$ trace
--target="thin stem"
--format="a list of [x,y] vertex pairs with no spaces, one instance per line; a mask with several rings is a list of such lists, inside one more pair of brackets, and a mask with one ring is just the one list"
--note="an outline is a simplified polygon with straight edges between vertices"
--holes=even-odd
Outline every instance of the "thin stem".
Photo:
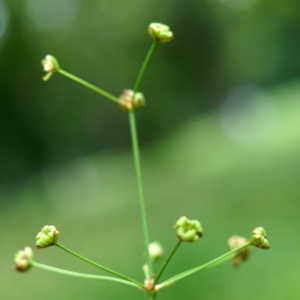
[[[147,222],[145,205],[143,188],[142,179],[141,167],[139,145],[138,140],[137,129],[134,110],[130,110],[128,113],[129,117],[130,130],[131,134],[134,161],[136,173],[138,189],[140,205],[141,214],[143,227],[144,237],[145,250],[146,254],[148,268],[147,279],[150,279],[152,272],[152,262],[150,257],[149,248],[149,239]],[[133,98],[134,100],[135,95],[139,88],[146,69],[150,60],[151,56],[152,56],[157,45],[157,41],[154,41],[151,46],[147,54],[145,59],[139,72],[134,86],[134,91]]]
[[149,279],[152,273],[152,262],[150,257],[149,248],[149,241],[147,221],[146,214],[144,196],[142,178],[141,168],[140,155],[136,125],[135,114],[133,110],[128,112],[130,128],[132,142],[133,154],[135,166],[137,181],[141,213],[143,229],[144,237],[145,248],[147,263],[149,270],[147,279]]
[[53,267],[35,262],[31,262],[32,266],[40,269],[52,272],[70,276],[81,278],[94,279],[108,281],[116,282],[127,285],[132,286],[136,288],[140,286],[132,282],[125,280],[108,276],[95,275],[76,272],[71,271]]
[[155,300],[156,298],[157,293],[150,292],[149,295],[149,299],[151,300]]
[[251,245],[250,244],[249,242],[245,244],[222,255],[215,259],[207,263],[197,267],[191,269],[176,275],[173,277],[163,282],[161,285],[166,286],[173,283],[202,270],[210,268],[215,266],[228,260],[237,252]]
[[76,76],[61,69],[59,69],[58,72],[59,73],[79,83],[96,92],[109,99],[121,105],[122,105],[122,102],[116,97],[105,91],[90,83]]
[[157,45],[157,42],[155,41],[154,40],[148,52],[140,70],[136,81],[135,84],[134,89],[134,93],[136,93],[139,89],[141,82],[142,79],[144,75],[146,69],[149,63],[151,56],[152,56]]
[[144,288],[144,285],[141,283],[137,281],[119,273],[107,268],[92,261],[76,253],[69,249],[58,243],[55,244],[55,245],[69,253],[78,258],[86,262],[99,268],[116,276],[120,278],[124,279],[133,283],[139,286],[140,287]]
[[155,284],[156,284],[164,271],[169,262],[177,250],[180,245],[181,245],[182,241],[180,240],[179,240],[172,251],[169,255],[165,262],[164,263],[157,276],[155,280]]

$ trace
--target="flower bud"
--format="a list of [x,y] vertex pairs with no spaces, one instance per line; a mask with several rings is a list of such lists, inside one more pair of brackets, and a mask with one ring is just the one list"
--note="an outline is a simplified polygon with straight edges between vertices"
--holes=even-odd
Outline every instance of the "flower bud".
[[202,238],[203,231],[202,227],[199,221],[195,220],[189,220],[186,216],[182,216],[184,217],[179,218],[176,223],[174,227],[176,229],[176,233],[178,237],[181,241],[190,242],[196,242],[201,236]]
[[59,70],[60,68],[57,60],[56,59],[56,58],[51,55],[46,55],[45,59],[41,61],[44,68],[44,71],[48,73],[42,78],[44,81],[48,81],[54,72],[60,71]]
[[150,35],[155,41],[163,43],[172,41],[174,38],[172,30],[171,32],[169,26],[159,23],[151,23],[148,28],[148,32]]
[[56,227],[52,225],[45,225],[37,235],[36,238],[36,244],[37,248],[43,248],[51,246],[57,243],[58,238],[59,234],[59,231],[57,231]]
[[154,275],[155,274],[151,275],[150,279],[145,279],[144,282],[144,286],[147,291],[154,291],[155,289],[155,284]]
[[29,247],[25,247],[25,249],[17,252],[14,257],[15,268],[17,271],[24,272],[30,269],[33,256],[32,249]]
[[264,249],[270,249],[270,245],[267,239],[266,233],[264,229],[261,227],[257,227],[259,228],[255,228],[252,232],[252,235],[249,241],[251,244],[259,248]]
[[123,109],[125,111],[129,111],[138,109],[146,105],[145,98],[143,94],[139,92],[138,92],[134,95],[134,91],[132,90],[124,90],[123,94],[118,98],[122,101],[121,109]]
[[158,260],[162,258],[164,254],[164,250],[162,246],[158,241],[155,241],[149,244],[149,249],[150,257],[153,262]]
[[[233,266],[237,266],[247,259],[250,250],[249,247],[245,247],[236,253],[232,260],[232,262]],[[231,236],[233,237],[229,238],[228,243],[230,250],[233,250],[244,245],[248,243],[248,241],[246,238],[238,236]]]

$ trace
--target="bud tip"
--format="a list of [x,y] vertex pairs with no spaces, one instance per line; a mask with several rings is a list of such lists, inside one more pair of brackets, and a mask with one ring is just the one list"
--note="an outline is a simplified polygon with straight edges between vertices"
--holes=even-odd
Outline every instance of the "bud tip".
[[173,32],[171,31],[169,26],[159,23],[151,23],[148,28],[148,32],[151,37],[156,41],[162,43],[164,43],[172,41],[174,38]]
[[37,235],[36,238],[36,245],[38,249],[48,247],[56,244],[59,236],[59,232],[54,225],[45,225]]
[[202,226],[200,222],[196,220],[191,220],[186,217],[186,216],[182,216],[184,217],[179,218],[176,223],[174,227],[177,235],[180,240],[186,242],[195,242],[200,238],[202,237],[203,233],[203,231]]
[[60,68],[58,62],[54,56],[50,55],[46,55],[45,59],[42,60],[42,64],[44,68],[44,71],[48,73],[43,77],[44,82],[45,81],[48,81],[51,77],[53,73],[59,71]]
[[25,249],[24,250],[20,250],[15,254],[14,259],[14,266],[16,270],[20,272],[24,272],[30,269],[33,256],[32,249],[29,247],[25,247]]

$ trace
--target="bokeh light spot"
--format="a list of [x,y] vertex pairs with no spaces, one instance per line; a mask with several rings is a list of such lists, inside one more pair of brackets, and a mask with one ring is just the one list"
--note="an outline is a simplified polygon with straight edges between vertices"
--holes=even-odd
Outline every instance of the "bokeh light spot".
[[273,136],[276,132],[279,122],[279,115],[277,105],[269,95],[269,94],[254,86],[246,85],[233,89],[224,100],[221,111],[222,126],[227,136],[237,143],[246,146],[257,144]]
[[2,45],[4,40],[5,34],[7,30],[10,17],[9,9],[5,1],[0,0],[0,46]]
[[66,27],[70,26],[73,22],[75,20],[76,14],[80,6],[80,0],[62,0],[64,1],[56,0],[26,0],[26,13],[31,23],[35,28],[35,29],[43,31],[48,30]]
[[240,12],[245,11],[251,8],[259,0],[207,0],[211,7],[218,11],[218,12],[226,14],[229,13],[236,13]]

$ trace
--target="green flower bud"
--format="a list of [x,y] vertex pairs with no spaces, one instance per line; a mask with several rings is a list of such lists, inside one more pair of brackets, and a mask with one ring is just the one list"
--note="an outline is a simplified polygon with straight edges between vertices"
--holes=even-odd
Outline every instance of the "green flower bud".
[[52,225],[45,225],[37,235],[36,238],[36,244],[37,248],[43,248],[51,246],[56,244],[58,239],[59,233],[59,231],[57,231],[56,227]]
[[174,38],[172,30],[171,32],[169,26],[159,23],[151,23],[148,28],[148,32],[150,35],[155,41],[163,43],[172,41]]
[[33,256],[32,249],[29,247],[25,247],[25,249],[17,252],[14,257],[15,268],[17,271],[24,272],[30,269]]
[[195,220],[189,220],[186,216],[182,216],[184,217],[179,218],[176,223],[174,227],[176,229],[176,233],[178,237],[181,241],[190,242],[196,242],[203,234],[203,230],[201,225],[199,221]]
[[259,248],[268,250],[269,248],[270,250],[270,245],[267,239],[266,233],[264,229],[261,227],[257,227],[259,228],[255,228],[252,232],[252,235],[249,241],[251,244]]
[[[250,248],[248,247],[246,247],[237,252],[235,256],[233,257],[232,262],[233,266],[237,266],[241,264],[242,262],[246,260],[249,254]],[[233,250],[248,243],[248,241],[246,238],[238,236],[231,236],[233,237],[229,238],[228,243],[230,250]]]
[[56,59],[56,58],[51,55],[46,55],[45,59],[41,61],[44,68],[44,71],[48,73],[42,78],[44,81],[48,81],[54,72],[60,71],[59,70],[60,68],[57,60]]
[[162,246],[158,241],[155,241],[149,244],[149,249],[150,257],[153,262],[158,260],[162,258],[164,254],[164,250]]
[[[141,108],[146,105],[145,98],[143,94],[139,92],[136,93],[135,96],[134,95],[134,91],[132,90],[124,90],[123,94],[118,98],[122,101],[121,109],[125,110],[123,111],[128,111],[135,110]],[[134,99],[133,100],[133,95],[134,97]]]

